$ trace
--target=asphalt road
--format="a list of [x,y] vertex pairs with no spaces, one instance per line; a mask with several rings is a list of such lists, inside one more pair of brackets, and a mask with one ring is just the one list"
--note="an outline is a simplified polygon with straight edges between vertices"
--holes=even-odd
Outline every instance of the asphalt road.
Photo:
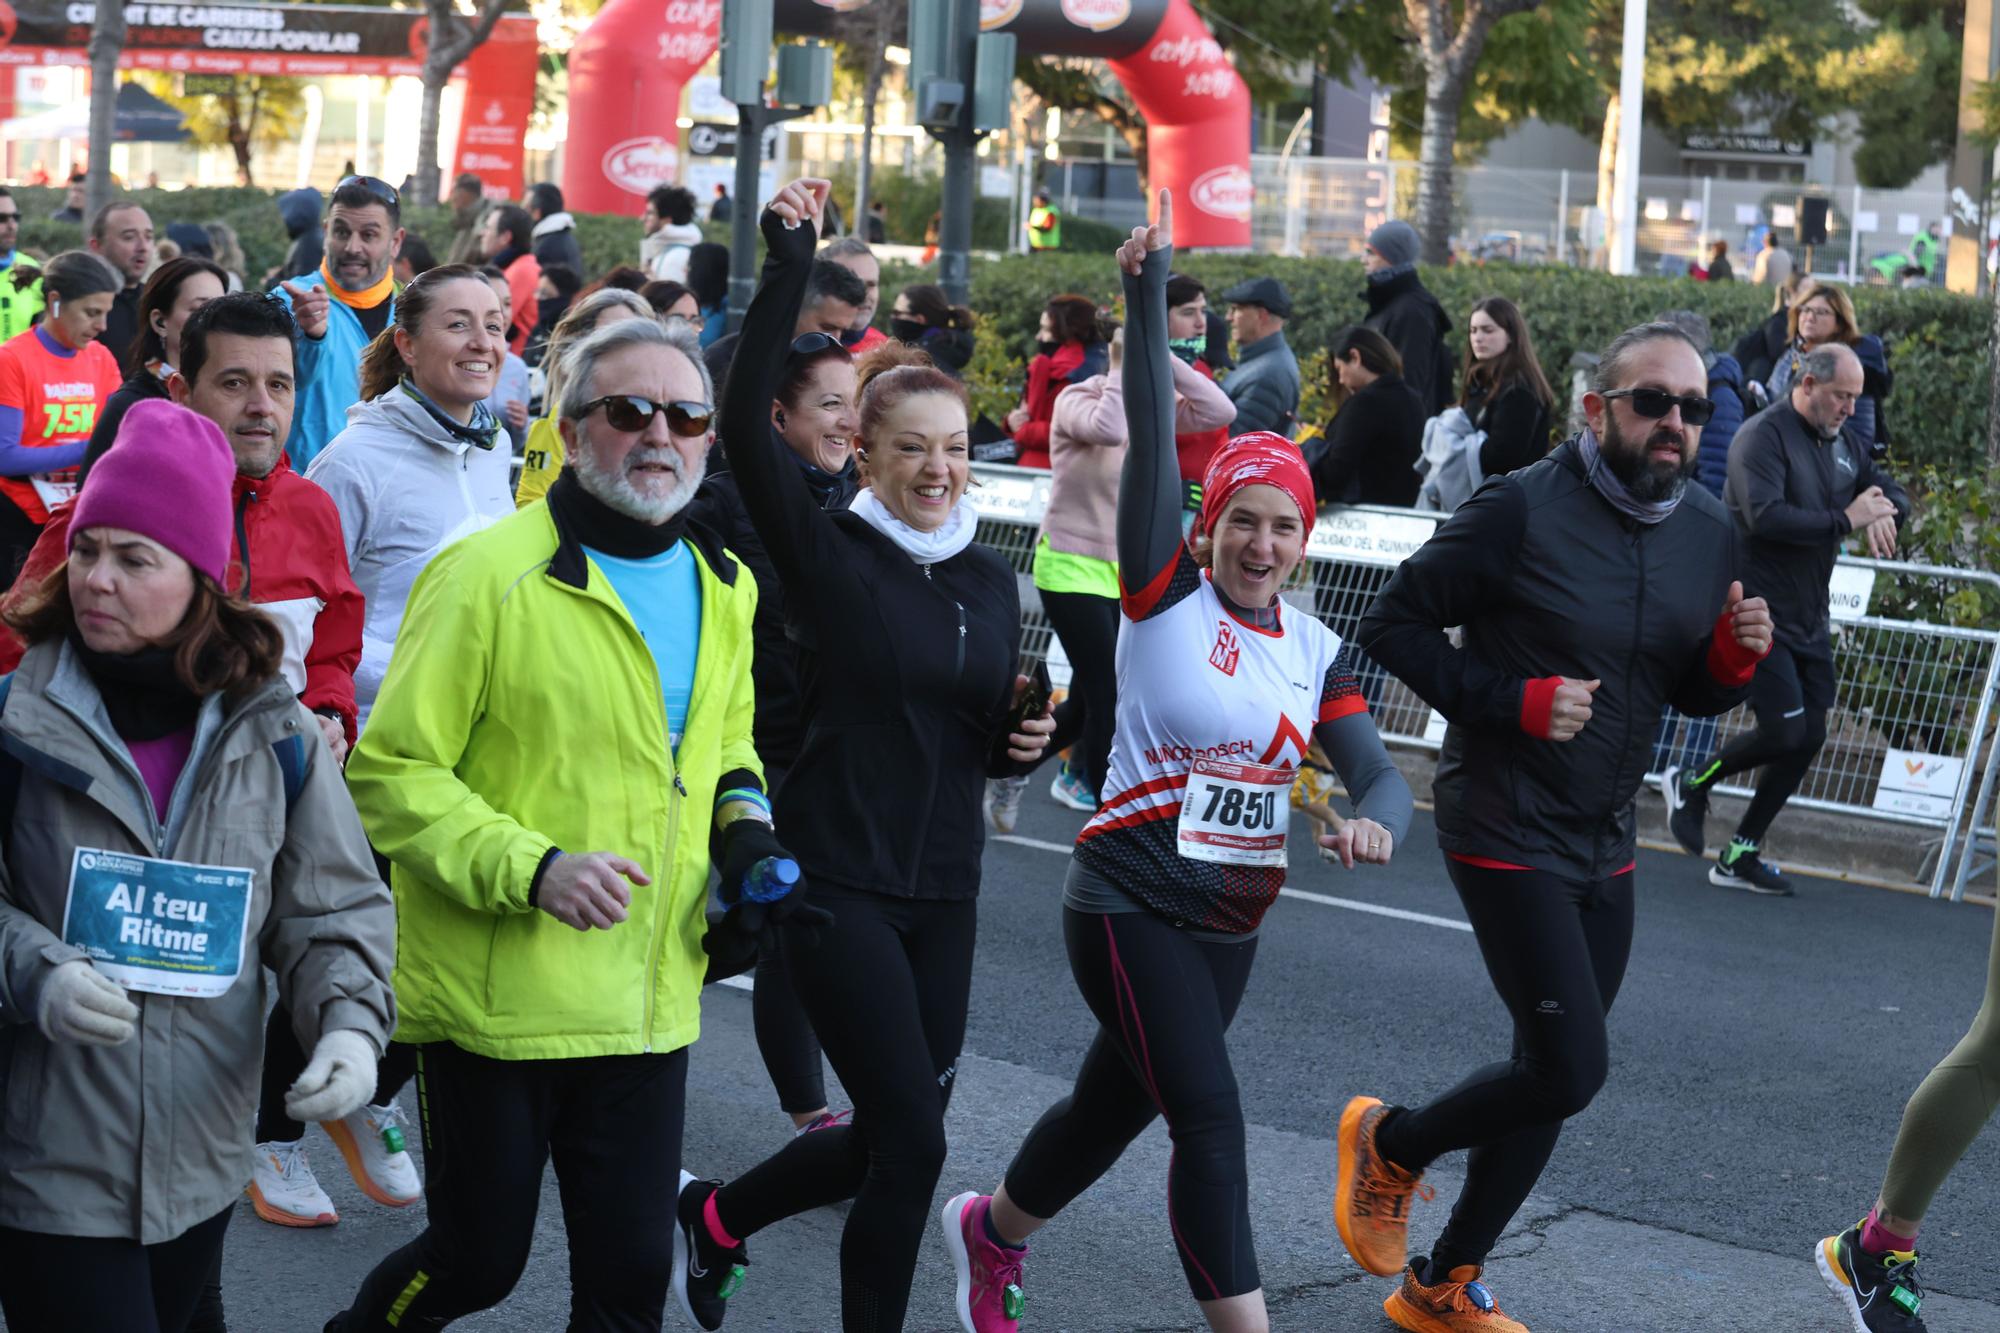
[[[1982,994],[1992,910],[1807,879],[1795,900],[1769,900],[1712,888],[1695,862],[1649,851],[1639,857],[1640,914],[1630,973],[1612,1019],[1612,1071],[1605,1092],[1568,1129],[1539,1188],[1486,1273],[1501,1304],[1538,1333],[1845,1329],[1809,1261],[1813,1242],[1869,1207],[1908,1092],[1966,1027]],[[1276,1329],[1382,1332],[1388,1282],[1361,1274],[1341,1250],[1328,1218],[1332,1116],[1351,1093],[1420,1100],[1508,1048],[1508,1028],[1444,874],[1426,815],[1392,868],[1347,872],[1323,865],[1296,839],[1293,888],[1334,901],[1287,896],[1267,919],[1254,978],[1231,1037],[1248,1120],[1254,1227]],[[992,1187],[1029,1124],[1066,1087],[1092,1028],[1065,966],[1059,931],[1060,884],[1069,842],[1082,820],[1032,793],[1015,839],[989,845],[971,1023],[949,1125],[953,1149],[938,1195]],[[1177,1268],[1164,1218],[1166,1135],[1156,1124],[1109,1176],[1038,1237],[1028,1266],[1029,1330],[1181,1330],[1202,1326]],[[344,1217],[339,1227],[303,1233],[265,1225],[244,1204],[230,1232],[225,1270],[232,1327],[242,1333],[316,1332],[372,1263],[421,1226],[421,1206],[396,1214],[361,1198],[316,1130],[315,1160]],[[746,993],[711,989],[692,1066],[685,1156],[698,1173],[729,1176],[778,1146],[787,1132],[753,1047]],[[1925,1232],[1928,1321],[1936,1333],[2000,1333],[2000,1130],[1978,1141],[1937,1200]],[[780,1223],[752,1241],[753,1266],[726,1327],[789,1333],[837,1328],[839,1209]],[[534,1260],[508,1304],[455,1326],[479,1330],[560,1330],[567,1310],[565,1242],[550,1180]],[[934,1230],[925,1243],[908,1327],[954,1329],[949,1262]],[[1413,1240],[1427,1246],[1446,1215],[1462,1158],[1435,1168],[1438,1202],[1417,1205]]]

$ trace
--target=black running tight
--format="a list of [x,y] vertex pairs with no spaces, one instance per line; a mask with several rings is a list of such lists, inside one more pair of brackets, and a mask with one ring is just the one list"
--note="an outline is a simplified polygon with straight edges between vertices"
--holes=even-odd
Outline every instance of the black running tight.
[[1469,1148],[1466,1180],[1447,1227],[1433,1250],[1433,1272],[1482,1263],[1535,1184],[1551,1156],[1564,1120],[1589,1106],[1609,1071],[1606,1017],[1624,976],[1634,926],[1632,872],[1595,882],[1577,882],[1539,871],[1483,868],[1447,858],[1448,870],[1467,913],[1493,984],[1515,1023],[1512,1058],[1482,1067],[1428,1104],[1391,1113],[1378,1132],[1378,1147],[1392,1163],[1419,1171],[1447,1152]]
[[134,1240],[56,1235],[0,1227],[0,1305],[9,1333],[74,1333],[78,1330],[115,1330],[119,1333],[181,1333],[190,1328],[198,1301],[215,1268],[232,1207],[166,1241],[145,1246]]
[[1071,665],[1072,675],[1068,695],[1053,713],[1058,727],[1044,754],[1053,755],[1075,745],[1073,770],[1080,774],[1091,792],[1102,794],[1114,730],[1116,701],[1116,651],[1121,613],[1117,599],[1089,594],[1040,591],[1039,596],[1046,615]]
[[1737,830],[1737,836],[1758,844],[1788,800],[1794,795],[1826,739],[1827,714],[1835,701],[1835,677],[1832,656],[1803,654],[1780,641],[1758,666],[1749,695],[1757,726],[1728,744],[1707,768],[1693,775],[1705,787],[1734,774],[1761,768],[1755,792]]
[[1033,1217],[1052,1218],[1107,1171],[1156,1116],[1164,1116],[1173,1147],[1168,1184],[1168,1221],[1190,1290],[1201,1301],[1247,1294],[1260,1286],[1248,1214],[1245,1127],[1225,1036],[1245,989],[1256,950],[1255,938],[1238,944],[1198,940],[1151,913],[1097,915],[1064,908],[1064,931],[1073,975],[1099,1026],[1070,1095],[1049,1108],[1031,1132],[1006,1173],[1005,1186],[1011,1201]]
[[815,941],[796,929],[783,932],[784,955],[795,989],[854,1108],[851,1123],[798,1136],[779,1152],[716,1191],[716,1215],[732,1236],[747,1237],[785,1217],[848,1199],[853,1200],[841,1244],[841,1321],[845,1333],[894,1333],[902,1328],[917,1258],[946,1153],[944,1118],[966,1025],[976,924],[976,901],[909,900],[818,887],[812,899],[835,916]]

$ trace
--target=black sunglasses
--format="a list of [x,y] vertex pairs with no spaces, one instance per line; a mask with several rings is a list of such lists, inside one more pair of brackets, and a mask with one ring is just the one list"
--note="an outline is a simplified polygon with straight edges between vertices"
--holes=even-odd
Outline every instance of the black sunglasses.
[[1678,407],[1683,421],[1688,425],[1697,426],[1705,425],[1711,418],[1715,410],[1715,404],[1708,398],[1672,395],[1663,390],[1650,388],[1635,388],[1608,391],[1599,395],[1605,399],[1630,398],[1633,409],[1639,416],[1650,419],[1662,418]]
[[602,406],[608,424],[621,432],[636,433],[646,430],[657,414],[665,413],[670,432],[687,439],[707,434],[712,421],[714,409],[709,405],[685,401],[660,403],[641,396],[615,395],[596,399],[584,405],[579,417],[585,417]]
[[8,213],[0,213],[0,224],[13,222],[18,224],[22,215],[18,212],[10,212]]
[[350,175],[337,182],[336,190],[358,185],[373,198],[383,203],[391,209],[399,209],[399,195],[396,189],[386,182],[374,177],[358,175]]
[[812,332],[797,337],[791,344],[789,350],[791,354],[799,356],[810,356],[832,347],[847,353],[847,347],[837,337],[820,332]]

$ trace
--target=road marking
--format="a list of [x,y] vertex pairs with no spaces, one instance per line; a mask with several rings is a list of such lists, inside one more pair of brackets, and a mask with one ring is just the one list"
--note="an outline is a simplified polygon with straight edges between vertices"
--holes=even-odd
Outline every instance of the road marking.
[[746,974],[729,977],[714,984],[738,989],[748,992],[754,992],[754,982],[751,976]]
[[[1281,896],[1354,911],[1470,933],[1472,928],[1466,921],[1327,895],[1287,887],[1279,889]],[[995,834],[991,840],[1067,855],[1071,854],[1073,846],[1014,834]]]

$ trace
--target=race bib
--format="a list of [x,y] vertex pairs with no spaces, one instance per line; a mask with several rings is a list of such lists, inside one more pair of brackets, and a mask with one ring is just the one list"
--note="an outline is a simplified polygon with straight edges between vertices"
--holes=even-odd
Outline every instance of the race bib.
[[1178,853],[1191,859],[1241,866],[1283,867],[1287,864],[1288,796],[1295,775],[1291,769],[1213,759],[1197,759],[1188,779],[1178,830]]
[[75,470],[66,470],[58,473],[32,474],[29,479],[37,495],[45,506],[51,510],[75,495],[78,488]]
[[62,933],[63,941],[87,953],[97,969],[129,990],[190,998],[211,998],[227,992],[242,972],[253,874],[250,869],[171,861],[79,847],[74,853]]

